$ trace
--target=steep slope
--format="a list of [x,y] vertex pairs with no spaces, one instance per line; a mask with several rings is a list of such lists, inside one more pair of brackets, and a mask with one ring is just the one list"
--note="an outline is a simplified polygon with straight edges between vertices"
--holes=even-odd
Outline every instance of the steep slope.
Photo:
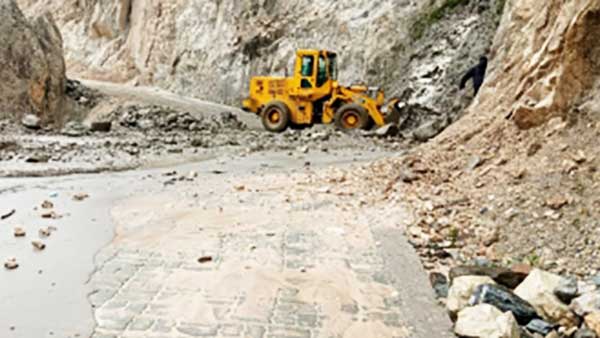
[[600,241],[599,223],[600,197],[600,150],[597,146],[600,133],[600,63],[600,50],[597,43],[600,39],[600,2],[592,0],[579,0],[567,2],[553,1],[510,1],[494,43],[490,75],[482,91],[463,119],[451,126],[435,140],[417,149],[407,157],[385,164],[379,170],[387,177],[392,171],[397,178],[389,183],[387,193],[391,202],[400,196],[410,196],[417,211],[410,232],[430,267],[447,259],[467,260],[478,256],[510,263],[522,261],[556,271],[566,271],[582,275],[595,274],[600,268],[597,246]]
[[26,19],[14,0],[0,0],[0,43],[3,47],[0,51],[0,118],[18,118],[26,114],[32,113],[38,115],[46,122],[52,122],[60,119],[64,109],[65,71],[65,65],[62,53],[62,40],[60,32],[49,14],[35,17],[31,22]]

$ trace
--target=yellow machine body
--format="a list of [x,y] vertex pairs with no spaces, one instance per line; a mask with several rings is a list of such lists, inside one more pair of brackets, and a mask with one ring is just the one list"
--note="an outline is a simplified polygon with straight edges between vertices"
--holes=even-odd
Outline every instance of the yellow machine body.
[[[391,121],[392,116],[386,116],[381,110],[384,105],[385,97],[383,91],[377,88],[369,88],[365,86],[352,86],[348,87],[340,86],[337,80],[337,57],[335,53],[323,50],[297,50],[293,77],[271,77],[263,76],[253,77],[250,82],[249,97],[243,101],[243,109],[250,112],[260,115],[266,128],[272,131],[282,131],[289,126],[301,126],[319,123],[329,124],[341,119],[335,124],[342,129],[365,129],[373,124],[381,126]],[[393,111],[395,100],[388,111]],[[342,107],[345,112],[339,112]]]

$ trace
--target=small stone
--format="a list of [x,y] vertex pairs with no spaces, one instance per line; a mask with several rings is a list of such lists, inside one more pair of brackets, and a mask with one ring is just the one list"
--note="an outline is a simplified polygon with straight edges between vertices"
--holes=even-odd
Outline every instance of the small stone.
[[112,127],[112,122],[110,121],[105,121],[103,122],[92,122],[91,125],[90,130],[93,132],[110,132]]
[[448,279],[447,279],[445,275],[442,274],[437,272],[434,272],[429,275],[430,282],[435,292],[437,298],[444,298],[448,297],[449,287]]
[[41,127],[41,121],[39,117],[33,114],[28,114],[23,117],[21,121],[22,125],[29,129],[36,130],[40,129]]
[[199,263],[202,264],[208,263],[213,261],[213,257],[211,256],[202,256],[204,257],[200,257],[198,260]]
[[31,243],[34,248],[40,251],[45,249],[46,247],[47,246],[43,243],[39,241],[32,241],[32,243]]
[[583,150],[580,150],[571,156],[572,160],[579,164],[585,163],[587,161],[587,157]]
[[49,237],[51,234],[51,230],[47,228],[43,228],[39,229],[39,233],[38,231],[40,237]]
[[53,211],[50,212],[47,212],[42,214],[41,217],[47,219],[57,219],[61,217]]
[[48,200],[44,201],[41,205],[42,208],[45,209],[51,209],[55,206],[54,205],[51,201],[46,201]]
[[570,304],[571,301],[578,296],[578,291],[577,280],[574,278],[562,278],[559,285],[554,289],[554,293],[560,300],[566,304]]
[[90,197],[89,196],[87,193],[79,193],[73,196],[73,198],[74,201],[82,201]]
[[26,233],[24,229],[20,227],[16,227],[14,230],[14,236],[17,237],[25,237],[26,235]]
[[470,158],[468,163],[467,166],[467,171],[473,171],[484,163],[484,159],[483,161],[480,156],[475,155]]
[[549,323],[545,321],[538,319],[533,319],[527,324],[526,328],[531,332],[538,333],[544,336],[548,335],[550,333],[554,330],[555,327]]
[[9,270],[13,270],[19,267],[19,265],[16,260],[16,258],[10,258],[4,263],[4,267]]
[[559,210],[565,206],[568,205],[569,201],[565,198],[561,196],[556,196],[552,198],[551,198],[546,201],[546,206],[554,210]]

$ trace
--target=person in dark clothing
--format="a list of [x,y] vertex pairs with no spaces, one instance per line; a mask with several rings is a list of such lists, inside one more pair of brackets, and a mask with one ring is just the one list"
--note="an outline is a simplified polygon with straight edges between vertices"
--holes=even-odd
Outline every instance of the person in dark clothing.
[[478,92],[484,81],[486,73],[488,61],[487,57],[482,56],[478,64],[472,68],[465,74],[461,80],[460,85],[460,90],[464,89],[467,82],[471,79],[473,80],[474,93],[476,97]]

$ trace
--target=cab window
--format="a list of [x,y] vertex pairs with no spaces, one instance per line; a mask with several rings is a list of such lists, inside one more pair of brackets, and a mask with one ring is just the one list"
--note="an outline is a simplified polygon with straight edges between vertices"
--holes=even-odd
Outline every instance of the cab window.
[[320,56],[319,59],[318,69],[317,78],[317,87],[321,87],[327,80],[327,64],[326,59],[322,56]]
[[329,58],[329,73],[332,80],[337,80],[338,74],[337,61],[337,57],[334,55],[330,55]]
[[313,75],[314,63],[314,57],[312,56],[304,56],[302,59],[301,76],[306,77],[310,77]]

